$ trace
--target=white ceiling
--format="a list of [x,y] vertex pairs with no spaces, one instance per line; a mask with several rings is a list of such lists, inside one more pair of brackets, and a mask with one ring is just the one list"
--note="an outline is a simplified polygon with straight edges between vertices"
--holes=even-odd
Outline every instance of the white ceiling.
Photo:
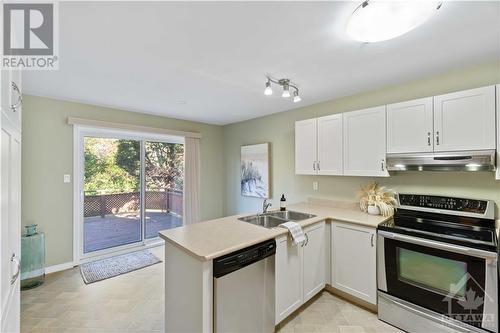
[[[244,120],[407,81],[461,67],[500,59],[500,2],[455,2],[445,3],[437,15],[415,30],[401,37],[385,42],[364,44],[347,39],[343,30],[347,19],[359,2],[185,2],[60,2],[60,71],[25,71],[23,84],[26,93],[124,109],[216,124],[225,124]],[[302,102],[295,104],[276,93],[270,97],[262,95],[267,72],[277,78],[286,77],[297,83],[301,90]]]

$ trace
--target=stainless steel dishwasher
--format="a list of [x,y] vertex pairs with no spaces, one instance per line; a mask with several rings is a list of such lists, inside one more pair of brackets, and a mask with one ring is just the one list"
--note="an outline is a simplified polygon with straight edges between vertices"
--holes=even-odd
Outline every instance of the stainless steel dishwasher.
[[229,333],[244,332],[252,333],[259,332],[274,332],[275,306],[275,298],[274,257],[276,250],[276,244],[275,239],[263,242],[213,260],[214,292],[214,332],[225,332]]

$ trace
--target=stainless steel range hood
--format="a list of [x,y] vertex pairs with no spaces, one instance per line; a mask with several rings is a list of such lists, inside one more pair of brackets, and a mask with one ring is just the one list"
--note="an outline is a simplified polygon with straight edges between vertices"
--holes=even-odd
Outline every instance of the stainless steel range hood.
[[483,150],[481,151],[441,152],[431,153],[417,153],[395,154],[387,154],[387,169],[390,171],[495,171],[495,150]]

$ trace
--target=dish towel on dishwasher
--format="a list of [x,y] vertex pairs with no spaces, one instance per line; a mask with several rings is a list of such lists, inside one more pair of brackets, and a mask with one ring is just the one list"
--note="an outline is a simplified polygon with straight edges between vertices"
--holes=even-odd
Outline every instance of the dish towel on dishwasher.
[[304,242],[305,241],[305,237],[301,227],[298,223],[294,222],[287,222],[280,224],[279,227],[286,228],[290,233],[291,234],[294,245],[298,245]]

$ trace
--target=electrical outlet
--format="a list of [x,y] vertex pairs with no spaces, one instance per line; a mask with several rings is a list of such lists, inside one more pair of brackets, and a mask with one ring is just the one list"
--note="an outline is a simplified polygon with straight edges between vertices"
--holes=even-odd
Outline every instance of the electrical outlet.
[[63,179],[64,183],[70,183],[71,181],[71,175],[67,174],[64,174]]
[[318,190],[318,181],[313,181],[313,190],[316,191]]

